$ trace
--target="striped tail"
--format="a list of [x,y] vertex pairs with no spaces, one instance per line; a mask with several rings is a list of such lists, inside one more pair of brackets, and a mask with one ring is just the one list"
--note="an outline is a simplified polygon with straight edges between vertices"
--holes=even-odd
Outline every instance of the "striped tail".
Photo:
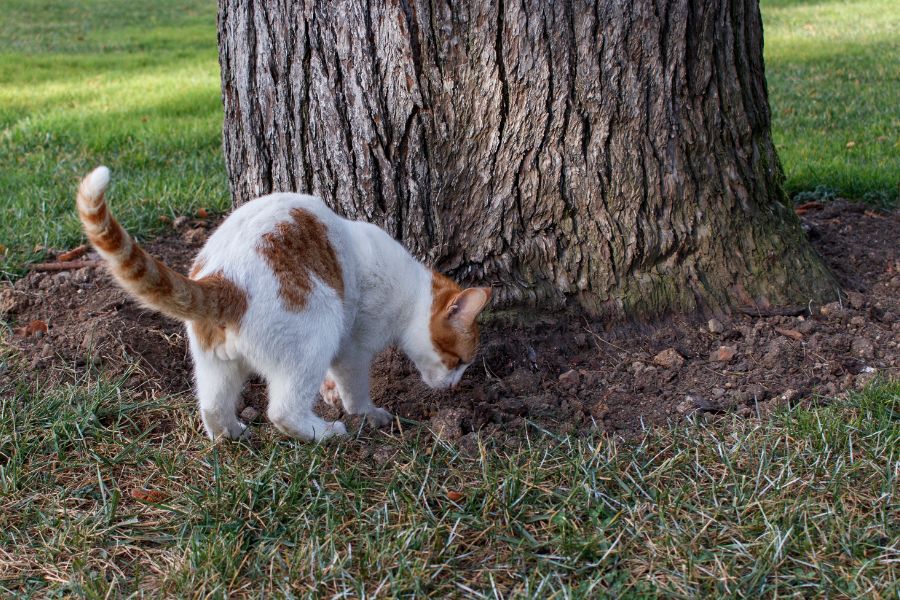
[[89,240],[106,262],[113,276],[126,291],[146,306],[178,320],[206,322],[224,327],[237,325],[246,308],[246,299],[242,291],[220,274],[205,277],[196,281],[181,275],[144,251],[110,214],[104,199],[104,194],[110,179],[108,167],[100,166],[83,179],[78,191],[77,198],[78,212]]

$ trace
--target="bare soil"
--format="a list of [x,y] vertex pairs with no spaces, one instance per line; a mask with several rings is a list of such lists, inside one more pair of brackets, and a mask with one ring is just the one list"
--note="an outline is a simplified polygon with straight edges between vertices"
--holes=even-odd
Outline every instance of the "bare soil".
[[[372,368],[374,402],[403,418],[426,423],[440,437],[466,444],[475,432],[523,432],[528,424],[554,432],[585,433],[600,428],[626,435],[685,416],[733,413],[750,418],[765,416],[778,405],[821,401],[863,385],[879,374],[896,378],[900,364],[900,253],[897,246],[900,212],[882,212],[838,201],[806,209],[802,219],[811,241],[830,266],[845,294],[824,306],[796,307],[779,316],[763,310],[753,313],[684,318],[610,328],[576,313],[493,313],[484,321],[481,353],[455,391],[435,392],[422,384],[413,366],[398,350],[385,351]],[[39,377],[45,381],[72,380],[93,367],[124,378],[124,386],[148,397],[191,390],[191,366],[181,325],[137,306],[114,285],[102,267],[87,267],[72,271],[35,273],[0,287],[0,315],[8,325],[2,340],[17,351],[2,377]],[[179,220],[177,230],[144,246],[152,253],[184,272],[215,222]],[[258,381],[249,383],[244,402],[264,414],[265,385]],[[321,411],[333,419],[342,415],[322,403]],[[36,320],[47,324],[46,333],[41,326],[26,328]]]

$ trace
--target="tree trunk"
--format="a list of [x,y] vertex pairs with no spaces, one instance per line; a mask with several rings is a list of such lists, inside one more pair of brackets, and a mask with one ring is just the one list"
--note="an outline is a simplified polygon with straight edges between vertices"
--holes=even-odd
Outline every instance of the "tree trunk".
[[762,52],[762,27],[757,0],[660,1],[642,0],[453,2],[344,0],[300,1],[219,0],[219,43],[225,113],[224,148],[235,205],[272,191],[303,191],[318,195],[340,214],[380,225],[428,263],[460,280],[493,283],[498,304],[529,304],[558,307],[575,301],[595,315],[625,317],[753,304],[800,304],[835,296],[833,280],[805,238],[783,192],[781,168],[772,143]]

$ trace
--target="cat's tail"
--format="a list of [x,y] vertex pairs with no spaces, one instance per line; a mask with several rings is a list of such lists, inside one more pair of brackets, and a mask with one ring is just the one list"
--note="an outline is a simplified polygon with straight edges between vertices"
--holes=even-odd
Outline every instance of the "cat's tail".
[[121,286],[143,304],[179,320],[215,323],[225,326],[231,324],[242,313],[247,304],[243,293],[235,284],[220,275],[209,276],[195,281],[178,273],[144,251],[110,214],[103,196],[111,178],[108,167],[100,166],[84,178],[80,185],[77,196],[78,213],[90,242],[107,263],[112,274]]

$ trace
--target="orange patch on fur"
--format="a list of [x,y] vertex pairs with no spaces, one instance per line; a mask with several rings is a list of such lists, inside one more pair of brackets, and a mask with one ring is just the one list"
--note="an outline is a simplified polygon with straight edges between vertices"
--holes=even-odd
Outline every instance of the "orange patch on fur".
[[138,245],[133,243],[128,256],[121,264],[121,269],[125,275],[133,279],[137,279],[141,277],[146,269],[145,262],[142,250]]
[[111,220],[103,231],[96,235],[90,236],[93,244],[99,249],[103,251],[112,253],[118,251],[124,243],[124,232],[117,222]]
[[280,285],[279,293],[289,310],[300,311],[306,306],[307,297],[314,286],[310,276],[314,275],[324,283],[336,291],[340,299],[344,298],[344,285],[341,266],[335,252],[328,239],[325,226],[308,211],[296,208],[290,211],[291,220],[279,223],[272,232],[263,235],[259,251],[273,270]]
[[92,213],[86,212],[81,212],[82,219],[94,226],[100,226],[107,220],[107,208],[105,204],[100,204],[96,212]]
[[447,277],[433,270],[432,275],[432,291],[433,299],[429,329],[434,347],[438,352],[444,365],[449,369],[454,369],[462,362],[471,362],[474,358],[479,342],[479,332],[477,323],[473,322],[471,326],[464,330],[453,326],[448,316],[453,301],[462,291],[459,285]]
[[247,309],[248,302],[245,292],[220,272],[202,278],[196,281],[206,295],[214,299],[213,314],[208,317],[191,321],[190,325],[200,345],[204,350],[208,351],[225,342],[227,331],[231,330],[235,332],[239,330],[241,320]]

